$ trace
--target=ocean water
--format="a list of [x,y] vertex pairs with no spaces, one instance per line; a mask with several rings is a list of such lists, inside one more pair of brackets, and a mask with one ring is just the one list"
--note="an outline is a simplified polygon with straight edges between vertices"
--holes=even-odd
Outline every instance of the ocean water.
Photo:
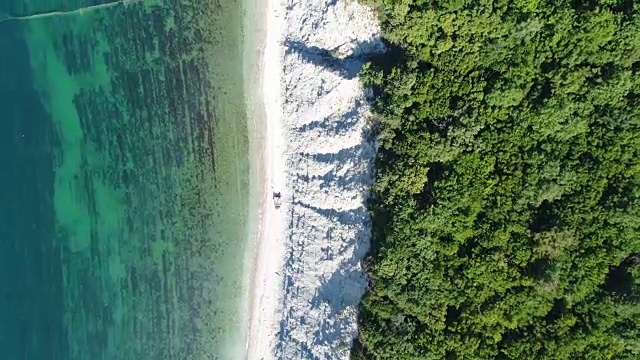
[[115,2],[100,0],[0,0],[0,358],[8,360],[233,359],[243,356],[244,263],[249,205],[249,146],[242,74],[242,3],[238,0],[158,0]]

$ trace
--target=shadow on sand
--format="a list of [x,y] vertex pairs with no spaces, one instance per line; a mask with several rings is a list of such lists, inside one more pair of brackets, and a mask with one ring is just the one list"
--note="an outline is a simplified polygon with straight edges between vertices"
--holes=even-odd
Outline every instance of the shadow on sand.
[[352,79],[357,76],[363,65],[373,56],[380,53],[381,48],[380,41],[376,39],[355,43],[357,44],[349,56],[341,57],[339,51],[339,47],[332,49],[325,49],[312,45],[308,45],[301,41],[290,39],[285,39],[284,45],[288,52],[296,53],[305,61],[317,65],[337,74],[346,79]]

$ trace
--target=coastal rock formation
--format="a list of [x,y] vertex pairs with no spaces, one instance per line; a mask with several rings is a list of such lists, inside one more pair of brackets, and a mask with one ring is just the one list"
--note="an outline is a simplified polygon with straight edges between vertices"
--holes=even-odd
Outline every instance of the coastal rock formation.
[[276,359],[347,359],[352,339],[357,335],[356,320],[358,303],[368,283],[359,263],[367,251],[370,234],[370,220],[364,205],[368,187],[373,181],[373,162],[375,147],[368,124],[367,99],[357,76],[367,54],[382,50],[382,45],[377,39],[378,30],[373,13],[354,1],[287,0],[284,14],[282,74],[282,123],[285,140],[286,182],[284,216],[286,223],[284,238],[284,266],[282,270],[282,294],[279,299],[275,353]]

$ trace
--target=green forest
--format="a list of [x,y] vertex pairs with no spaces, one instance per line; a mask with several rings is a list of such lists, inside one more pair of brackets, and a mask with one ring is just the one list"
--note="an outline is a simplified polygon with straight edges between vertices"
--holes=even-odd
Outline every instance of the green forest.
[[374,119],[379,143],[376,178],[369,205],[373,220],[372,246],[364,265],[370,277],[370,287],[361,304],[358,338],[352,352],[352,359],[640,359],[640,27],[640,4],[631,0],[367,0],[379,15],[388,52],[368,62],[361,74],[374,93]]

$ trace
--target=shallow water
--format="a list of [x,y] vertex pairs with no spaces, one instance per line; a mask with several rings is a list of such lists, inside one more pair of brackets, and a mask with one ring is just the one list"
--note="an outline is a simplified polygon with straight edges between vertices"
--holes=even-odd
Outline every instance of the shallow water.
[[[243,265],[248,208],[249,170],[247,126],[242,85],[241,2],[233,0],[194,0],[146,1],[76,10],[99,4],[96,0],[32,0],[28,1],[0,0],[0,18],[15,18],[0,21],[0,283],[0,347],[4,359],[230,359],[242,356]],[[71,13],[46,15],[57,10]]]

